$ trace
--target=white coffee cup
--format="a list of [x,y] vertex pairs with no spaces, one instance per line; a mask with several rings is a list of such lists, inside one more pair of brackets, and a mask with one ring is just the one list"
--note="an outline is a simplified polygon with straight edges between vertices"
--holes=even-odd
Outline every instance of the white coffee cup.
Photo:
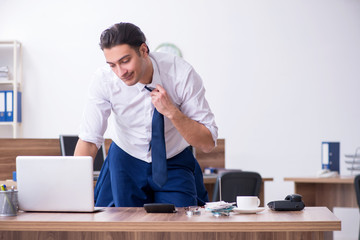
[[260,203],[260,199],[256,196],[237,196],[236,201],[237,199],[237,207],[240,209],[248,210],[249,209],[257,209],[259,207]]

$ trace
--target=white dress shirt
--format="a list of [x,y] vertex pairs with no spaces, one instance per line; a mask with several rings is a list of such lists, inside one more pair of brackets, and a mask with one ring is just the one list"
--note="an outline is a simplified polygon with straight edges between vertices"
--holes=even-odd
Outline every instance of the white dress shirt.
[[[107,128],[108,119],[111,113],[114,115],[111,122],[113,131],[110,138],[121,148],[126,152],[134,157],[147,162],[151,162],[151,151],[149,151],[149,146],[151,138],[151,132],[152,118],[154,107],[151,101],[150,92],[144,88],[144,84],[138,83],[132,86],[128,86],[120,79],[116,75],[107,64],[95,72],[93,80],[89,90],[89,98],[84,113],[80,129],[79,138],[85,141],[95,143],[98,148],[105,141],[103,136]],[[188,117],[206,126],[210,130],[215,144],[218,134],[214,116],[205,98],[205,90],[201,78],[190,65],[181,58],[162,53],[150,53],[150,58],[154,68],[152,83],[146,86],[155,88],[158,83],[166,90],[174,105],[180,109],[180,111]],[[171,158],[181,152],[189,145],[177,130],[168,118],[164,117],[165,123],[165,135],[167,158]]]

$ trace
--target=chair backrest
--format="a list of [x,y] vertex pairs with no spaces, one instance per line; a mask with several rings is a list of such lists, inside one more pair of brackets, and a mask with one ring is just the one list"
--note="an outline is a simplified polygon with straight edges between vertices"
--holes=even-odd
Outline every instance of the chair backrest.
[[237,171],[231,170],[232,171],[227,171],[220,173],[215,184],[213,196],[213,201],[220,201],[220,200],[228,202],[236,202],[236,196],[259,196],[260,189],[262,181],[262,178],[259,173],[255,172],[241,171],[242,170]]
[[360,209],[360,174],[358,175],[356,175],[354,179],[354,185],[356,194],[357,202]]

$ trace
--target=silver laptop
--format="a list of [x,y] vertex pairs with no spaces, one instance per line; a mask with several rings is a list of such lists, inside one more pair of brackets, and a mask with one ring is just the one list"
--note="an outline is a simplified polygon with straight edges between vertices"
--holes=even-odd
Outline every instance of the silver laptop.
[[[59,136],[60,146],[62,156],[73,156],[78,140],[79,139],[77,135],[61,135]],[[105,144],[102,144],[99,149],[93,163],[94,177],[94,179],[97,179],[104,161],[106,159],[106,155]]]
[[68,212],[93,212],[100,209],[94,207],[94,193],[93,170],[93,162],[92,158],[83,156],[79,157],[69,156],[18,156],[16,159],[17,185],[19,206],[19,210],[30,211],[45,211]]

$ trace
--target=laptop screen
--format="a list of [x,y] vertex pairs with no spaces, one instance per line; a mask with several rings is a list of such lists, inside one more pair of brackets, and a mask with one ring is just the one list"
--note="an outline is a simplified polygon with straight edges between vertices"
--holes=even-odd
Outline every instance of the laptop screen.
[[77,157],[71,156],[18,156],[16,159],[17,183],[18,192],[19,208],[26,211],[59,211],[82,212],[90,212],[94,211],[94,190],[92,158],[88,156],[83,156]]
[[[62,156],[73,156],[77,142],[79,138],[75,135],[60,135],[60,144],[61,152]],[[95,173],[100,171],[103,163],[106,157],[106,155],[104,143],[99,149],[95,158],[93,168]]]

